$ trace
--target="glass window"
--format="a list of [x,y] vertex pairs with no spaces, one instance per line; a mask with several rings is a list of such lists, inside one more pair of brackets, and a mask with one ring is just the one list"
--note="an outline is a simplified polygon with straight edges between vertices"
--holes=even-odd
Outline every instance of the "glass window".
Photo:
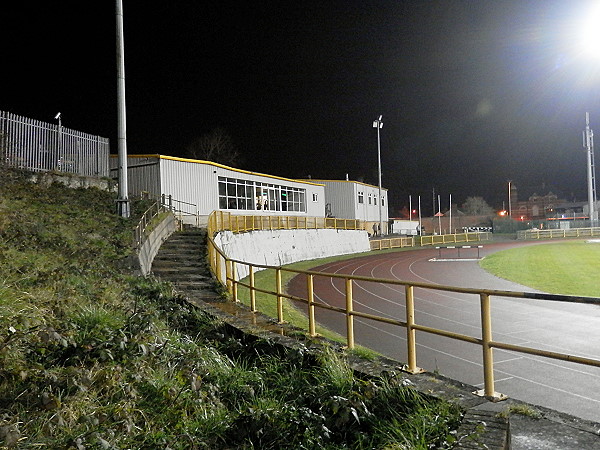
[[362,192],[358,192],[358,202],[359,204],[363,204],[364,202],[364,193]]
[[257,210],[284,211],[306,211],[305,190],[299,188],[275,185],[223,177],[218,177],[219,209]]

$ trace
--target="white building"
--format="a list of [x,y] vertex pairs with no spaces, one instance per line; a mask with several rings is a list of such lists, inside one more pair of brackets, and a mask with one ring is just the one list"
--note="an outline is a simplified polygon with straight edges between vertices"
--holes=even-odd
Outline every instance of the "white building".
[[[237,169],[213,162],[180,158],[161,155],[128,155],[128,196],[135,197],[146,191],[151,197],[170,196],[176,202],[174,206],[188,212],[206,216],[215,210],[222,210],[241,215],[274,215],[320,217],[325,217],[325,201],[324,186],[318,182],[295,180]],[[118,178],[118,158],[113,154],[110,163],[112,178]]]
[[380,221],[379,213],[381,204],[381,212],[384,230],[382,232],[387,233],[388,212],[387,189],[381,188],[381,198],[379,198],[379,187],[356,181],[344,180],[328,180],[312,179],[309,181],[325,185],[325,207],[327,214],[333,217],[349,219],[358,219],[366,222],[365,227],[370,233],[372,230],[372,225]]

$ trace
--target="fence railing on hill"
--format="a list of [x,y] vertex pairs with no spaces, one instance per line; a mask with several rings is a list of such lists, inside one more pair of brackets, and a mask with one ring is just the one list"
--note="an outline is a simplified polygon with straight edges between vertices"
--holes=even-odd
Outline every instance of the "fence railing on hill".
[[[276,306],[278,323],[285,323],[283,303],[285,299],[301,302],[306,306],[308,333],[313,337],[317,335],[316,330],[317,323],[316,312],[319,309],[332,311],[340,315],[340,321],[345,324],[346,344],[351,349],[355,347],[354,319],[357,317],[382,324],[388,324],[406,329],[407,362],[404,369],[412,374],[423,371],[417,364],[417,331],[477,345],[482,348],[482,360],[484,389],[477,391],[478,395],[483,396],[491,400],[500,400],[506,397],[495,390],[493,350],[496,348],[518,353],[533,355],[585,365],[600,367],[600,360],[586,357],[556,352],[494,340],[492,331],[492,298],[525,298],[539,300],[594,304],[600,305],[600,298],[576,297],[572,296],[467,288],[358,276],[347,274],[338,274],[299,270],[277,266],[254,264],[228,258],[216,244],[209,233],[208,240],[208,248],[210,265],[217,279],[225,286],[235,302],[239,302],[239,289],[247,289],[249,293],[250,307],[253,312],[258,312],[255,293],[259,292],[271,297]],[[419,301],[414,294],[415,288],[431,291],[440,291],[471,294],[479,297],[479,311],[481,318],[478,333],[468,335],[425,325],[417,322],[415,316],[415,303]],[[357,310],[354,306],[353,288],[360,282],[378,283],[389,286],[404,286],[404,300],[405,314],[403,318],[395,318],[383,317]],[[342,291],[345,301],[345,307],[337,307],[318,299],[315,294],[314,285],[316,277],[327,278],[332,285],[336,279],[345,281]],[[282,283],[282,272],[304,275],[306,279],[306,298],[289,295],[284,290]],[[255,283],[254,272],[265,269],[272,269],[276,288],[272,291],[258,288]],[[249,277],[239,281],[236,277],[238,264],[248,266]]]
[[527,230],[522,230],[517,232],[517,240],[537,239],[535,240],[544,239],[562,238],[575,237],[600,237],[600,227],[595,227],[593,228],[582,228],[560,229]]
[[66,128],[59,125],[44,122],[20,116],[0,110],[0,165],[34,171],[51,171],[71,173],[85,176],[102,177],[109,177],[108,159],[109,155],[109,139]]

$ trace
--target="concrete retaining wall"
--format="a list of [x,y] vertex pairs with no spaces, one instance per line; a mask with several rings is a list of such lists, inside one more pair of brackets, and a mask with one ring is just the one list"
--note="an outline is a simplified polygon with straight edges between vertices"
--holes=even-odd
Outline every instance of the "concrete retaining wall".
[[137,253],[137,258],[139,262],[139,270],[144,277],[150,273],[152,263],[162,244],[172,233],[176,231],[177,225],[175,218],[172,214],[168,214],[152,231],[144,241]]
[[[275,230],[257,231],[235,234],[229,231],[219,232],[215,238],[215,242],[229,258],[264,265],[279,266],[295,262],[332,256],[371,251],[367,231],[356,230],[312,229],[314,230]],[[237,264],[237,276],[240,280],[248,275],[248,266]]]

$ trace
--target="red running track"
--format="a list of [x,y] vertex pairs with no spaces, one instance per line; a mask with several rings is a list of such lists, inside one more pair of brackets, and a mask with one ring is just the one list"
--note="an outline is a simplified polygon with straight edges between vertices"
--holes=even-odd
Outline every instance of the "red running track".
[[[600,306],[500,297],[492,297],[492,327],[494,340],[546,350],[600,359]],[[600,421],[600,368],[494,349],[495,390],[511,397],[595,421]],[[481,269],[476,261],[477,249],[461,249],[461,261],[430,261],[440,256],[437,249],[421,249],[392,253],[381,253],[319,266],[313,269],[321,272],[357,275],[462,287],[533,292],[535,290],[494,276]],[[415,320],[419,324],[481,338],[479,295],[427,290],[415,288]],[[483,388],[482,350],[480,346],[417,331],[417,362],[419,367]],[[354,307],[358,311],[405,321],[404,287],[367,282],[355,282],[353,287]],[[355,317],[355,341],[399,361],[406,361],[406,332],[404,328]],[[316,301],[345,308],[345,280],[316,276],[314,280]],[[316,307],[316,321],[345,337],[345,317],[341,314]],[[298,275],[289,282],[288,289],[290,294],[306,298],[306,276]],[[481,251],[482,257],[493,252],[521,245],[539,245],[545,242],[510,243],[485,244]],[[442,258],[456,258],[458,250],[443,250]]]

